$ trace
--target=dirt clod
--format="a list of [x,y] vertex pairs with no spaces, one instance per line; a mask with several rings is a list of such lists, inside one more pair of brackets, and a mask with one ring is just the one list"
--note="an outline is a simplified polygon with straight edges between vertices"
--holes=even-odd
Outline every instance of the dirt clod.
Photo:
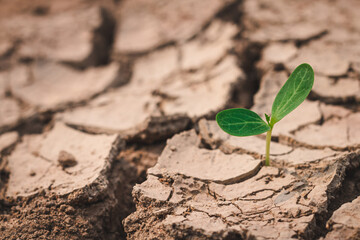
[[63,150],[62,150],[59,152],[58,161],[60,165],[63,169],[75,166],[77,163],[76,159],[75,158],[72,154],[67,152]]

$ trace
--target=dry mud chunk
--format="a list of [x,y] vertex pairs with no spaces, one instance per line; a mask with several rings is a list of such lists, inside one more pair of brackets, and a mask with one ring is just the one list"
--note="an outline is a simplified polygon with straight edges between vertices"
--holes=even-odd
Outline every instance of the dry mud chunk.
[[296,148],[291,152],[287,154],[276,156],[272,158],[275,162],[282,162],[284,165],[293,166],[299,165],[311,162],[315,162],[322,161],[325,159],[331,159],[335,156],[340,155],[340,153],[334,151],[328,148],[322,149],[316,149],[300,148]]
[[[148,170],[150,174],[145,182],[135,187],[133,194],[138,210],[125,219],[124,224],[129,239],[141,239],[145,237],[168,239],[186,238],[190,236],[195,236],[206,239],[223,239],[227,236],[234,235],[240,239],[245,236],[261,239],[297,239],[301,238],[312,239],[316,226],[315,213],[322,214],[327,210],[328,198],[340,186],[338,180],[345,175],[344,164],[358,159],[359,153],[326,160],[320,164],[304,166],[296,170],[291,168],[284,170],[273,167],[264,167],[252,177],[232,184],[226,184],[203,181],[189,176],[174,172],[173,164],[164,165],[162,158],[155,168]],[[186,139],[190,143],[182,143],[195,146],[198,139],[188,140],[194,133],[186,132],[176,136],[170,141],[162,156],[167,158],[168,162],[180,161],[184,164],[187,160],[186,158],[178,159],[171,152],[182,151],[172,142],[180,138]],[[153,171],[157,172],[162,166],[164,175],[153,176]],[[204,165],[203,171],[207,171]]]
[[133,75],[130,82],[130,85],[134,85],[138,88],[149,92],[157,89],[161,85],[162,81],[170,75],[176,73],[179,69],[179,50],[175,47],[168,47],[161,50],[155,51],[147,55],[136,60],[133,70]]
[[342,118],[343,118],[351,114],[352,112],[352,111],[341,106],[333,105],[332,105],[321,103],[320,105],[320,109],[322,113],[324,120],[327,120],[333,117]]
[[316,102],[305,100],[300,106],[288,115],[283,119],[282,119],[280,123],[275,126],[273,130],[273,136],[277,136],[282,135],[286,136],[295,131],[309,124],[316,123],[320,121],[322,116],[319,107],[319,102],[315,101]]
[[64,113],[62,117],[66,123],[79,127],[91,132],[102,133],[100,132],[113,133],[118,133],[125,137],[136,138],[140,138],[144,140],[151,141],[155,139],[163,138],[181,130],[185,129],[189,122],[189,118],[180,115],[172,116],[163,116],[160,114],[157,106],[160,100],[148,92],[138,91],[137,87],[128,86],[100,96],[89,103],[88,106],[78,108],[72,111]]
[[266,26],[257,30],[252,33],[247,34],[249,38],[253,41],[260,42],[277,41],[294,40],[298,40],[302,41],[307,40],[320,35],[326,31],[326,28],[320,25],[316,25],[311,23],[297,23],[293,24],[273,25]]
[[39,62],[29,67],[23,66],[16,67],[10,72],[9,77],[12,94],[32,106],[37,107],[40,111],[50,110],[54,110],[65,107],[67,105],[82,102],[103,91],[112,84],[114,84],[117,80],[119,68],[115,63],[108,66],[99,68],[93,68],[83,71],[75,70],[57,63],[47,62]]
[[140,185],[136,184],[133,191],[137,194],[140,194],[147,197],[159,200],[160,201],[165,201],[171,196],[172,188],[169,186],[163,184],[159,181],[157,177],[149,175],[147,181]]
[[341,26],[336,28],[332,28],[329,34],[325,35],[323,39],[319,43],[325,46],[329,45],[331,50],[335,50],[336,53],[345,60],[350,61],[354,70],[358,71],[356,65],[359,61],[360,52],[360,48],[357,43],[360,38],[360,34],[352,29],[345,29]]
[[294,8],[298,8],[297,2],[287,2],[289,3],[284,5],[285,1],[270,2],[266,0],[249,0],[244,2],[244,11],[248,19],[253,23],[261,24],[261,26],[269,24],[269,25],[273,25],[275,23],[289,22],[293,23],[298,21],[300,11],[294,11]]
[[177,114],[185,114],[192,118],[197,118],[220,110],[228,103],[232,89],[235,85],[244,80],[243,72],[236,66],[236,60],[234,57],[230,56],[223,60],[217,65],[212,67],[211,71],[203,70],[199,70],[196,72],[184,73],[174,77],[171,82],[165,82],[159,91],[170,97],[170,98],[162,100],[161,107],[164,113],[168,115]]
[[337,80],[322,76],[315,76],[315,80],[313,90],[312,90],[316,97],[327,103],[338,103],[351,101],[356,100],[360,101],[360,83],[357,79],[345,78],[341,78]]
[[9,133],[5,133],[1,135],[0,136],[0,153],[7,148],[15,144],[18,139],[18,133],[16,132],[7,132]]
[[158,0],[154,0],[150,1],[146,0],[128,0],[121,3],[119,8],[120,22],[115,43],[115,50],[118,52],[134,53],[148,51],[156,47],[170,42],[179,41],[183,41],[193,36],[225,5],[228,1],[212,0],[204,2],[193,0],[188,0],[179,2],[175,0],[168,1]]
[[[305,7],[312,2],[311,1],[299,2],[295,1],[291,2],[282,0],[274,2],[270,2],[267,0],[250,0],[248,1],[244,1],[244,13],[246,17],[246,26],[247,30],[245,34],[248,37],[252,40],[263,42],[289,40],[297,40],[304,41],[319,36],[325,32],[329,26],[335,25],[339,19],[343,20],[344,17],[341,11],[336,11],[339,9],[323,1],[318,1],[312,5],[312,8]],[[349,25],[352,21],[349,18]]]
[[[78,189],[83,189],[97,181],[102,182],[104,172],[110,165],[116,150],[117,136],[113,135],[108,136],[104,135],[89,135],[72,129],[58,122],[51,131],[41,135],[24,136],[22,143],[18,144],[15,149],[9,157],[8,164],[10,172],[10,176],[6,195],[11,197],[31,195],[37,193],[43,189],[60,195],[70,193]],[[77,165],[64,169],[58,164],[59,152],[65,151],[76,157]]]
[[260,161],[255,159],[249,155],[241,154],[226,155],[219,150],[215,150],[199,149],[198,144],[198,138],[193,130],[177,135],[167,142],[167,146],[159,158],[157,163],[154,168],[147,171],[151,174],[157,175],[180,174],[198,179],[222,183],[231,183],[240,181],[245,178],[254,175],[260,167]]
[[[231,136],[222,131],[215,121],[209,121],[202,119],[199,123],[200,136],[204,142],[212,147],[213,149],[218,148],[227,153],[241,152],[251,154],[259,158],[265,155],[265,139],[256,136],[244,137],[239,137]],[[321,150],[302,148],[298,148],[294,149],[288,146],[274,142],[271,142],[271,161],[285,164],[287,166],[294,166],[317,161],[324,159],[331,158],[337,154],[337,153],[329,149],[321,149]]]
[[325,238],[326,240],[355,239],[360,239],[360,196],[351,202],[346,203],[334,212],[330,219],[327,223],[327,227],[329,231]]
[[297,49],[294,43],[270,43],[264,50],[262,54],[262,59],[265,61],[276,64],[279,63],[284,63],[296,55],[297,51]]
[[288,69],[292,71],[296,68],[299,63],[305,62],[310,64],[313,68],[316,73],[321,74],[327,76],[342,76],[346,74],[350,66],[349,59],[345,58],[344,57],[339,50],[339,47],[335,45],[330,45],[323,41],[318,42],[314,42],[302,48],[298,51],[298,55],[290,61],[285,63]]
[[355,51],[355,53],[358,49],[358,45],[357,47],[356,43],[360,36],[359,32],[357,32],[352,29],[348,28],[344,28],[344,26],[333,26],[326,35],[324,35],[321,39],[329,43],[334,43],[338,44],[338,46],[344,47],[349,44],[350,44],[347,49],[353,48]]
[[[274,193],[279,192],[287,185],[293,184],[296,180],[296,178],[290,174],[284,174],[280,179],[279,175],[281,175],[278,169],[269,167],[267,168],[263,168],[259,171],[257,175],[247,180],[240,183],[225,185],[214,183],[209,184],[209,189],[225,200],[235,200],[264,199],[271,197]],[[249,208],[245,210],[249,212],[256,210],[248,207]],[[282,201],[274,199],[276,203]],[[264,189],[264,185],[268,185],[266,189]],[[245,206],[242,208],[245,209]],[[262,195],[262,197],[259,196]]]
[[[29,239],[125,239],[121,223],[122,219],[130,213],[133,209],[130,193],[136,177],[136,170],[123,161],[116,158],[118,151],[124,147],[116,135],[91,135],[77,131],[65,126],[61,123],[56,123],[53,129],[41,135],[26,135],[7,159],[10,172],[10,177],[5,198],[1,200],[4,204],[0,216],[1,238],[8,239],[14,238]],[[75,159],[77,165],[73,164]]]
[[0,98],[0,130],[4,128],[9,128],[15,126],[18,122],[19,121],[21,116],[21,112],[20,108],[18,104],[15,100],[8,98]]
[[321,125],[312,124],[307,126],[300,130],[294,132],[290,137],[301,143],[311,146],[324,147],[330,147],[336,149],[356,148],[360,147],[360,113],[354,113],[342,118],[331,118],[325,122]]
[[228,50],[233,46],[232,42],[232,38],[238,31],[236,25],[229,23],[224,23],[218,20],[216,20],[210,25],[206,31],[194,40],[187,42],[181,49],[182,56],[181,61],[181,67],[186,70],[197,69],[205,65],[213,64],[226,54],[227,50]]
[[29,58],[45,58],[74,64],[81,67],[100,64],[106,60],[108,53],[108,49],[114,23],[111,19],[108,12],[98,7],[67,11],[41,17],[26,15],[19,15],[2,21],[1,25],[3,38],[19,39],[22,40],[17,53],[20,57]]
[[[244,11],[246,15],[252,22],[256,23],[261,26],[288,23],[292,24],[301,22],[312,21],[320,22],[322,20],[332,20],[328,19],[328,15],[332,13],[329,11],[332,5],[328,4],[327,2],[319,1],[314,4],[312,8],[307,8],[307,6],[311,1],[308,0],[303,2],[299,2],[295,1],[291,2],[284,0],[280,0],[275,2],[271,2],[267,0],[249,0],[244,2]],[[321,8],[323,12],[319,11]],[[313,18],[309,18],[310,15]]]
[[[292,132],[306,125],[313,123],[319,122],[322,116],[319,107],[319,102],[315,101],[309,101],[305,100],[298,108],[293,111],[283,119],[282,119],[280,123],[275,126],[273,130],[273,136],[288,135]],[[264,113],[271,114],[271,107],[276,95],[282,86],[288,78],[286,72],[280,72],[270,71],[265,74],[261,80],[260,89],[256,94],[254,98],[254,105],[251,109],[256,112],[261,116],[264,116]]]

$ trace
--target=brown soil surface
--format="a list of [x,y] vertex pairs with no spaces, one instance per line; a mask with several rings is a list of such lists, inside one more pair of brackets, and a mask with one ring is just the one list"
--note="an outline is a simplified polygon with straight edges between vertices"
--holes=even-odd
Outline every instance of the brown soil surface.
[[[327,239],[360,239],[360,85],[360,5],[357,1],[325,0],[316,1],[222,0],[197,1],[193,0],[106,0],[46,1],[0,0],[0,239]],[[260,114],[269,113],[274,97],[293,69],[305,61],[315,69],[315,84],[307,100],[297,109],[275,126],[272,141],[272,167],[263,165],[265,140],[263,135],[244,138],[232,137],[221,131],[214,120],[216,112],[231,107],[247,107]]]

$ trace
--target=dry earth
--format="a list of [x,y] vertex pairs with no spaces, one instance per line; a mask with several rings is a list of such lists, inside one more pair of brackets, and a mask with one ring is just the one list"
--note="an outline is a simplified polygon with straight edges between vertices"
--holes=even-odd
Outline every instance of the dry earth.
[[[197,1],[189,0],[51,1],[0,0],[0,239],[327,239],[360,239],[360,44],[359,1],[323,0],[318,1],[220,0]],[[275,95],[292,70],[302,62],[309,62],[315,70],[315,85],[307,100],[274,128],[272,142],[272,167],[263,167],[265,139],[263,135],[244,138],[232,137],[221,131],[213,119],[218,111],[231,107],[247,107],[260,114],[269,113]]]

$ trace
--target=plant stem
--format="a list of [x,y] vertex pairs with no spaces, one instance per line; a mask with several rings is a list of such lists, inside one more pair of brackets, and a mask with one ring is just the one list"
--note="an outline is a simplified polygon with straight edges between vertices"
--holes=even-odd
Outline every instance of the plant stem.
[[265,166],[269,166],[270,164],[270,147],[271,137],[272,131],[272,127],[269,128],[271,129],[267,132],[266,141],[266,153]]

